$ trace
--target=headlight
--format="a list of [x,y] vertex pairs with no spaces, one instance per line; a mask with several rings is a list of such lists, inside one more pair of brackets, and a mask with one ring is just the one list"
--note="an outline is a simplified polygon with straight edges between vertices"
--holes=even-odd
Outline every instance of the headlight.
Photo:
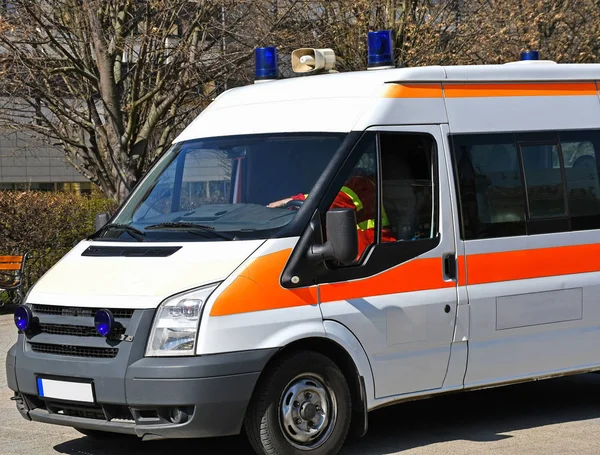
[[194,355],[200,318],[205,302],[219,284],[215,284],[205,287],[167,299],[158,308],[149,338],[146,351],[146,356],[179,356]]

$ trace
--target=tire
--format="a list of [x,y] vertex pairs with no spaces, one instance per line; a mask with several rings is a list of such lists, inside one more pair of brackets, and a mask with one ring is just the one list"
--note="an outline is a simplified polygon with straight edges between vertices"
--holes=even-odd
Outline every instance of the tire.
[[351,394],[343,374],[336,364],[324,355],[310,351],[300,351],[276,362],[259,382],[247,411],[244,426],[249,442],[258,455],[334,455],[340,450],[348,434],[352,412]]

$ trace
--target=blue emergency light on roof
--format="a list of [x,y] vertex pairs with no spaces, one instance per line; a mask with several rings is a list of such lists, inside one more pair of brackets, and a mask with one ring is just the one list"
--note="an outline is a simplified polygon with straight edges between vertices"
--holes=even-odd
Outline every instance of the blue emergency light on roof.
[[392,37],[392,32],[389,30],[381,30],[383,31],[368,32],[368,68],[387,67],[394,66],[393,48]]
[[255,49],[255,80],[276,79],[278,75],[277,51],[275,47],[261,47]]
[[530,51],[525,51],[521,52],[520,56],[520,60],[539,60],[539,51],[529,50]]

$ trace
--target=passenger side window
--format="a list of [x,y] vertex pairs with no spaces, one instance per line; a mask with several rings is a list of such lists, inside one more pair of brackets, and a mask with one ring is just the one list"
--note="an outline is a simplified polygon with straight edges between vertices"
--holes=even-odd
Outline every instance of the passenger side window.
[[380,142],[383,210],[382,215],[382,242],[388,242],[436,238],[438,233],[437,220],[437,205],[435,198],[436,165],[434,159],[436,155],[435,142],[430,135],[421,134],[380,133]]

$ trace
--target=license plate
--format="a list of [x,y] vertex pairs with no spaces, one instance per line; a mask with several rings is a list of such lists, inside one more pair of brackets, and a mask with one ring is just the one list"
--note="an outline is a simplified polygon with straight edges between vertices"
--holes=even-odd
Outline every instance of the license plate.
[[41,397],[55,399],[78,402],[95,403],[92,384],[87,382],[80,382],[66,381],[43,378],[37,378],[38,395]]

